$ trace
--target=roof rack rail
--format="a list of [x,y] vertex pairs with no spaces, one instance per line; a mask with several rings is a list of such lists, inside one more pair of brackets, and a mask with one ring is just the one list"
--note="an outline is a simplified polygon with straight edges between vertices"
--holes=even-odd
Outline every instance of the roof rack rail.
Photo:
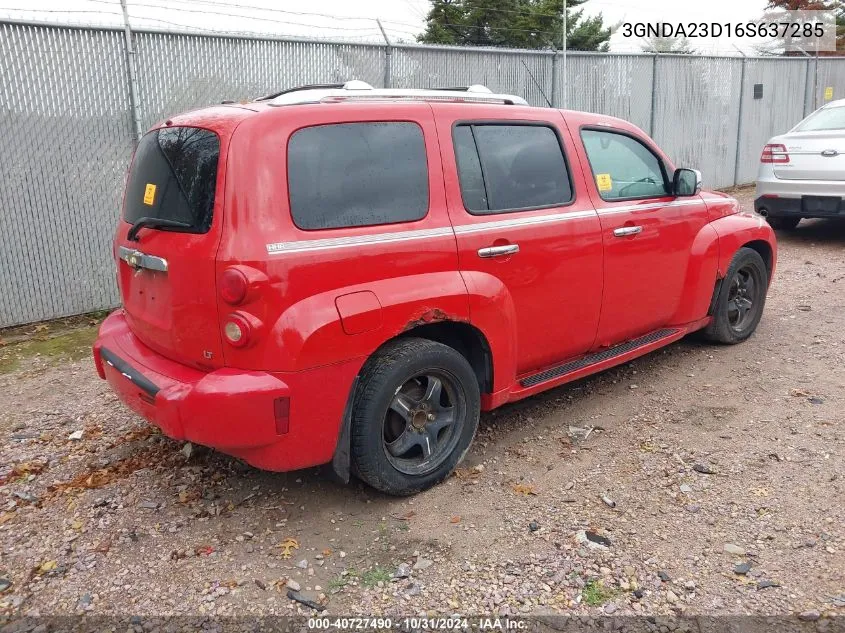
[[326,84],[308,84],[286,89],[264,96],[254,99],[255,102],[269,100],[271,100],[282,95],[305,90],[330,89],[343,89],[345,84],[341,83],[328,83]]
[[384,89],[376,88],[360,80],[351,80],[341,84],[313,85],[289,89],[255,101],[269,101],[271,106],[275,106],[355,100],[414,101],[446,101],[464,103],[495,103],[509,105],[528,105],[524,98],[514,95],[493,93],[489,88],[479,84],[464,87],[427,89],[393,88]]
[[431,88],[431,90],[446,91],[464,92],[483,93],[493,93],[490,89],[483,85],[479,84],[475,84],[468,86],[444,87],[437,87]]

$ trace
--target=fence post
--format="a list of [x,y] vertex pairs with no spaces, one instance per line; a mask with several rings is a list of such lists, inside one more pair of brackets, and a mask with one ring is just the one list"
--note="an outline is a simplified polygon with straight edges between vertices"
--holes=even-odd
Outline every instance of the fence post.
[[658,53],[655,53],[653,57],[652,72],[652,78],[650,112],[649,135],[654,138],[655,117],[656,103],[655,105],[657,92],[656,87],[657,69]]
[[376,19],[379,28],[385,41],[385,62],[383,83],[385,88],[391,88],[392,78],[392,54],[393,52],[390,40],[387,36],[380,19]]
[[552,50],[551,89],[551,100],[552,106],[556,108],[558,107],[557,90],[558,79],[557,78],[557,68],[558,64],[557,57],[557,50]]
[[741,61],[740,90],[740,97],[738,107],[738,117],[736,143],[735,157],[734,174],[733,182],[734,186],[738,186],[740,163],[741,138],[745,89],[746,61],[744,56]]
[[126,2],[126,0],[120,0],[123,14],[125,39],[124,43],[129,92],[130,109],[136,141],[140,140],[142,133],[138,109],[137,86],[135,63],[135,52],[133,42],[133,35],[131,29]]

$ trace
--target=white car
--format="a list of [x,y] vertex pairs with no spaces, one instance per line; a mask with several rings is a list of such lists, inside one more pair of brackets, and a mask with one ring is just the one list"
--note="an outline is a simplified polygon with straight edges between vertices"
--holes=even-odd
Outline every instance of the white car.
[[764,148],[761,157],[756,185],[755,210],[766,218],[774,229],[794,229],[802,218],[845,217],[845,99],[829,103],[814,112],[785,134],[771,138]]

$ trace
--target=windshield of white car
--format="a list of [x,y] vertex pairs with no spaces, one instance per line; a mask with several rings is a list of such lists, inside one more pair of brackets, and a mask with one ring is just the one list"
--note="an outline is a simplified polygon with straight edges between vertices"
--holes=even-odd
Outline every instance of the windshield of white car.
[[845,129],[845,106],[839,106],[820,110],[811,115],[797,126],[794,131],[812,131],[835,130]]

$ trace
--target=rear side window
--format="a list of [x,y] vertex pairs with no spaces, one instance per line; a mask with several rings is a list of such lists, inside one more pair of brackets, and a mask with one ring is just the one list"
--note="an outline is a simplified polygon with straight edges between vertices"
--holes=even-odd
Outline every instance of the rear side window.
[[296,226],[305,230],[377,225],[419,220],[425,216],[429,205],[428,172],[423,134],[420,126],[409,122],[378,122],[322,125],[299,130],[292,135],[288,149],[288,182],[292,217]]
[[664,170],[660,159],[647,147],[641,142],[625,134],[600,130],[584,129],[581,134],[599,194],[605,200],[619,200],[669,196]]
[[181,126],[162,128],[148,133],[139,141],[127,183],[124,217],[127,222],[134,223],[145,217],[173,220],[186,224],[187,228],[161,228],[177,232],[204,233],[210,229],[213,214],[220,145],[218,136],[214,132],[198,128]]
[[453,137],[463,200],[467,210],[475,215],[558,206],[572,202],[572,189],[569,174],[560,143],[554,129],[544,125],[510,124],[467,124],[454,127]]

